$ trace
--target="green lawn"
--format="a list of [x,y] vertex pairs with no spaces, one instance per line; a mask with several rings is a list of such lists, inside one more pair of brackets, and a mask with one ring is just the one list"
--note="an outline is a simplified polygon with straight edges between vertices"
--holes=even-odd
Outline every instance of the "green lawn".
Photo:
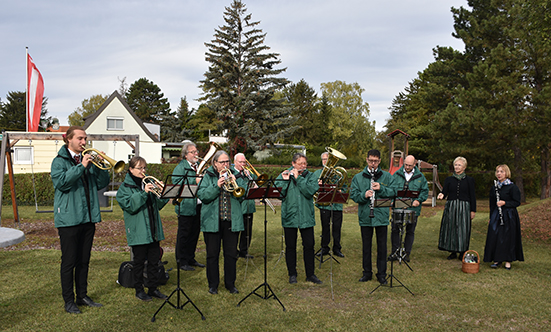
[[[361,274],[361,243],[356,214],[345,214],[342,239],[344,258],[339,260],[341,264],[326,262],[320,267],[316,262],[316,275],[325,282],[319,286],[306,282],[300,249],[298,263],[298,284],[289,285],[284,257],[278,262],[282,248],[280,214],[268,213],[267,234],[268,282],[285,307],[285,312],[274,298],[265,300],[253,295],[237,307],[238,302],[263,281],[263,263],[264,214],[261,208],[256,214],[251,252],[255,257],[247,267],[243,259],[238,260],[238,279],[236,285],[241,294],[231,295],[221,286],[219,295],[209,295],[205,271],[181,272],[181,286],[206,317],[204,321],[189,303],[181,311],[166,305],[158,315],[155,323],[151,322],[152,315],[163,304],[160,300],[144,303],[135,298],[133,290],[120,287],[116,282],[119,265],[129,257],[127,252],[93,251],[89,280],[89,296],[103,304],[103,308],[81,308],[83,315],[71,315],[64,312],[59,279],[60,251],[52,249],[18,250],[0,249],[0,331],[11,331],[265,331],[317,330],[322,331],[474,331],[548,331],[551,314],[551,280],[550,276],[551,246],[547,243],[523,241],[526,262],[515,262],[511,271],[489,269],[489,264],[481,264],[479,274],[466,274],[461,271],[462,262],[458,260],[447,261],[447,253],[437,250],[441,212],[419,219],[410,270],[404,265],[395,264],[394,273],[415,295],[400,287],[382,287],[370,294],[378,284],[374,281],[363,283],[357,281]],[[473,222],[471,248],[482,256],[486,234],[487,212],[481,211]],[[34,207],[20,207],[23,222],[53,222],[50,214],[34,214]],[[171,205],[162,210],[166,229],[174,229],[175,219]],[[172,269],[168,285],[160,289],[168,295],[176,288],[176,271]],[[104,223],[123,218],[116,206],[115,212],[103,214]],[[12,227],[4,221],[11,212],[11,206],[3,206],[1,226]],[[175,268],[173,250],[166,250],[167,268]],[[204,245],[201,240],[197,259],[205,263]],[[316,225],[316,237],[321,233],[321,227]],[[27,234],[27,241],[32,241],[34,234]]]

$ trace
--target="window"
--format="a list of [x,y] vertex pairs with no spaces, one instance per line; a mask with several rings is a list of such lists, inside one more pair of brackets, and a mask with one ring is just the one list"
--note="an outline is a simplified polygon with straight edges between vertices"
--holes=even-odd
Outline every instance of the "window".
[[32,164],[34,163],[33,158],[33,148],[31,147],[14,147],[14,164]]
[[123,118],[108,117],[107,120],[107,130],[124,130],[123,125]]

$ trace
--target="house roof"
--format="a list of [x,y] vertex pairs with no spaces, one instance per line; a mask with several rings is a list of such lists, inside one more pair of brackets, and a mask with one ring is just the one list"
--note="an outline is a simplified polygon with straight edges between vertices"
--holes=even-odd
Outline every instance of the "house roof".
[[111,103],[116,97],[136,122],[149,137],[155,142],[159,142],[161,138],[158,138],[149,131],[144,125],[142,120],[135,114],[126,101],[117,91],[114,91],[106,101],[102,105],[96,112],[84,118],[85,122],[83,128],[86,130],[98,117]]

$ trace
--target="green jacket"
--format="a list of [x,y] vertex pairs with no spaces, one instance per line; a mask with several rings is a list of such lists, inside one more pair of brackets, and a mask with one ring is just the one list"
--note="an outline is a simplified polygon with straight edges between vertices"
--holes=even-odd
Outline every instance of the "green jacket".
[[[232,172],[233,170],[235,175],[236,173],[236,181],[239,186],[248,189],[250,179],[242,172],[237,171],[236,169],[232,167]],[[253,199],[244,199],[242,203],[241,204],[243,214],[251,214],[255,212],[256,212],[255,200]],[[253,179],[256,179],[256,176],[254,174],[250,174]]]
[[[182,175],[191,176],[195,176],[197,175],[187,160],[183,159],[174,169],[172,175],[173,175],[172,180],[173,184],[181,184],[185,179]],[[180,204],[175,206],[175,211],[177,215],[190,216],[195,216],[197,207],[197,198],[183,198]],[[189,184],[195,184],[195,177],[186,178]]]
[[[199,185],[197,196],[203,203],[201,210],[201,231],[206,232],[219,232],[219,203],[220,191],[224,189],[217,186],[219,175],[211,165],[207,170]],[[230,204],[231,202],[231,228],[232,232],[244,231],[243,218],[243,214],[241,208],[241,203],[244,197],[237,198],[231,194]]]
[[[370,205],[371,199],[365,197],[365,193],[369,190],[371,183],[371,175],[368,171],[368,167],[365,167],[363,171],[355,175],[351,184],[350,197],[354,202],[358,203],[358,216],[360,226],[371,226],[369,227],[386,226],[389,224],[389,207],[374,207],[374,218],[369,218],[370,210]],[[377,182],[381,184],[381,188],[375,192],[375,199],[390,198],[394,198],[396,191],[393,182],[393,177],[388,172],[380,170],[380,167],[376,172],[374,179]]]
[[[142,245],[165,239],[159,211],[168,203],[169,199],[159,199],[154,193],[147,193],[140,187],[138,187],[128,172],[124,181],[119,188],[117,192],[116,198],[120,206],[124,213],[124,218],[127,241],[129,246]],[[154,224],[155,232],[154,238],[151,229],[151,222],[146,202],[150,196],[152,202],[153,212],[155,216]]]
[[[67,146],[63,145],[52,162],[51,169],[51,177],[55,191],[54,196],[54,224],[56,228],[73,226],[90,222],[96,223],[101,221],[101,217],[98,194],[98,189],[102,189],[108,185],[110,180],[108,171],[100,169],[90,163],[89,169],[87,169],[81,164],[75,165]],[[84,178],[87,178],[88,190],[86,190],[85,185]]]
[[[338,211],[342,211],[343,209],[343,204],[339,203],[334,203],[332,206],[332,207],[329,205],[325,205],[315,204],[315,205],[318,209],[329,210]],[[315,171],[314,173],[314,177],[318,180],[323,170],[323,168],[320,169]]]
[[[311,171],[306,170],[296,179],[291,176],[288,181],[276,181],[276,187],[282,187],[282,193],[284,197],[282,199],[281,214],[282,226],[286,228],[296,228],[303,229],[315,226],[315,214],[313,200],[313,195],[319,190],[318,180]],[[283,180],[281,173],[276,180]]]
[[[427,181],[425,177],[419,169],[415,165],[413,175],[409,182],[408,190],[415,191],[419,191],[419,196],[415,199],[421,203],[427,200],[429,190]],[[396,191],[404,190],[405,178],[404,168],[403,166],[393,174]],[[420,215],[422,204],[417,207],[413,207],[406,209],[415,211],[416,216]]]

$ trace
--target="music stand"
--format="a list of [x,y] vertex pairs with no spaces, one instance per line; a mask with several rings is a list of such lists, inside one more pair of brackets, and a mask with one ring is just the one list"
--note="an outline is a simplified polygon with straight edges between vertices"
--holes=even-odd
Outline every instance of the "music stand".
[[[333,204],[336,203],[345,204],[348,202],[349,194],[341,192],[337,186],[333,184],[322,184],[319,188],[317,198],[315,203],[325,205],[329,205],[331,208],[331,214],[329,226],[329,230],[333,229],[332,228],[333,220]],[[333,291],[333,267],[332,262],[333,260],[339,264],[341,263],[333,256],[332,250],[329,251],[329,258],[323,260],[323,248],[320,248],[321,254],[319,258],[320,264],[320,269],[322,264],[328,260],[331,260],[330,271],[329,273],[330,277],[331,288],[332,298],[334,298]],[[330,236],[330,244],[333,240],[334,237]]]
[[[198,177],[194,175],[190,176],[185,175],[173,177],[183,177],[182,184],[169,184],[169,178],[174,176],[172,175],[168,175],[160,198],[170,198],[174,199],[181,198],[196,198],[196,193],[198,186],[195,179]],[[180,286],[180,260],[177,258],[177,286],[165,300],[152,317],[151,321],[155,323],[156,316],[167,303],[176,309],[182,309],[186,304],[191,303],[193,306],[201,316],[202,320],[207,319]],[[175,306],[169,299],[175,294],[177,294],[177,303]],[[180,303],[181,298],[180,294],[186,297],[187,301],[181,305]],[[189,183],[192,178],[193,184]]]
[[[396,208],[408,208],[412,206],[412,198],[418,197],[420,191],[410,191],[406,190],[404,191],[398,191],[394,203],[389,207]],[[400,247],[390,256],[396,258],[400,264],[404,262],[409,269],[413,271],[408,262],[404,260],[405,254],[405,246],[404,231],[406,223],[402,222],[400,226]],[[376,291],[379,287],[384,286],[391,288],[398,287],[403,287],[412,295],[414,295],[408,287],[404,284],[394,275],[393,270],[393,266],[395,261],[393,258],[391,261],[391,271],[385,280],[388,281],[388,286],[381,284],[379,284],[370,294]],[[395,279],[400,285],[396,286],[392,283]],[[395,223],[393,214],[392,224]]]
[[[275,294],[267,281],[267,205],[265,201],[268,198],[281,198],[285,196],[282,193],[282,187],[276,187],[273,179],[269,179],[264,186],[250,189],[246,198],[249,199],[260,199],[264,205],[264,257],[264,282],[257,287],[240,301],[237,305],[238,306],[253,294],[263,299],[267,299],[274,297],[282,307],[284,312],[286,310],[283,304]],[[264,294],[258,294],[257,290],[264,288]]]

